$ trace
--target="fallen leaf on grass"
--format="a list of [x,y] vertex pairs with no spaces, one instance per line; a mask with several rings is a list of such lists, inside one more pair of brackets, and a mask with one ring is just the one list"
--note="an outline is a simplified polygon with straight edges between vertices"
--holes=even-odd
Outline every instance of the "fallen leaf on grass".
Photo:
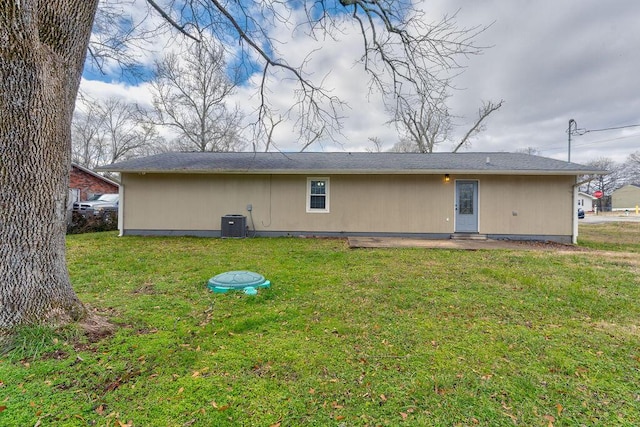
[[108,392],[114,391],[115,390],[120,387],[120,379],[117,379],[117,380],[109,384],[105,387],[105,391]]
[[517,417],[514,415],[503,411],[502,413],[508,417],[512,420],[514,424],[517,424]]
[[270,427],[280,427],[281,425],[281,421],[279,421],[276,423],[271,425]]
[[586,368],[582,367],[578,367],[575,372],[575,376],[581,378],[585,378],[587,373],[590,371]]
[[562,413],[563,409],[564,409],[562,405],[558,403],[556,406],[558,415],[560,415]]
[[2,412],[6,410],[8,408],[5,406],[0,406],[0,412]]
[[229,407],[228,403],[227,405],[218,406],[218,404],[214,401],[212,401],[211,404],[211,406],[219,411],[224,411],[228,409]]
[[549,415],[545,415],[542,417],[548,421],[548,427],[552,427],[554,426],[553,422],[555,422],[555,418],[553,416]]
[[403,412],[401,412],[400,415],[404,421],[405,420],[406,420],[408,416],[408,414]]

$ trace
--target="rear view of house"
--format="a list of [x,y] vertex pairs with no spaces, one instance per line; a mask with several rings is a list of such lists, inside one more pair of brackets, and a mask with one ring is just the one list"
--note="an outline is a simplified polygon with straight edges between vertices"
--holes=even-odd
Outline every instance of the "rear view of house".
[[304,235],[331,236],[400,236],[430,238],[445,238],[462,233],[479,234],[498,239],[547,240],[571,243],[577,235],[576,205],[578,192],[577,176],[604,173],[578,164],[524,154],[502,153],[442,153],[426,154],[404,153],[166,153],[127,161],[100,168],[121,173],[120,227],[121,235],[178,235],[221,236],[223,217],[245,217],[248,234],[260,236]]

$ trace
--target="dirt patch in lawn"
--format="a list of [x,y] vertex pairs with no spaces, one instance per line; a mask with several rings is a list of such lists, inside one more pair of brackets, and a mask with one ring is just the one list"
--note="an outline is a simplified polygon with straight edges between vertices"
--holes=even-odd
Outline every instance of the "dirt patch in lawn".
[[422,248],[469,250],[531,250],[554,251],[568,251],[572,252],[589,251],[587,248],[571,245],[567,245],[554,242],[522,241],[494,240],[489,239],[485,240],[463,240],[447,239],[443,240],[431,239],[404,238],[384,237],[348,237],[348,243],[350,248],[407,248],[411,247]]

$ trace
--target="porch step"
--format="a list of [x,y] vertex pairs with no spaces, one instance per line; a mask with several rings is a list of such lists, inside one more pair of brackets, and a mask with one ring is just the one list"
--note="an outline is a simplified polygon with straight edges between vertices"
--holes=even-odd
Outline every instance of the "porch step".
[[485,234],[471,233],[453,233],[455,234],[451,234],[450,239],[457,240],[487,240],[487,236]]

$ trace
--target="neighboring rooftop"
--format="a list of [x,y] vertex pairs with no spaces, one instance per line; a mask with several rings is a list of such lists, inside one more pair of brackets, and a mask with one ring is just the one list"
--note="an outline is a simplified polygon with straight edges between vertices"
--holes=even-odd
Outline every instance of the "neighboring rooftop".
[[338,152],[325,153],[319,152],[285,153],[276,152],[260,153],[245,152],[223,153],[199,152],[179,153],[166,153],[125,161],[97,168],[97,170],[136,173],[219,173],[230,174],[237,173],[252,174],[271,173],[290,174],[311,173],[334,174],[436,174],[445,173],[518,174],[578,175],[589,174],[606,174],[606,171],[574,163],[521,153],[492,152],[488,153],[434,153],[430,154],[412,153],[358,153]]
[[72,167],[99,179],[109,184],[119,187],[119,183],[113,180],[103,176],[81,165],[74,162],[72,162],[71,165]]

